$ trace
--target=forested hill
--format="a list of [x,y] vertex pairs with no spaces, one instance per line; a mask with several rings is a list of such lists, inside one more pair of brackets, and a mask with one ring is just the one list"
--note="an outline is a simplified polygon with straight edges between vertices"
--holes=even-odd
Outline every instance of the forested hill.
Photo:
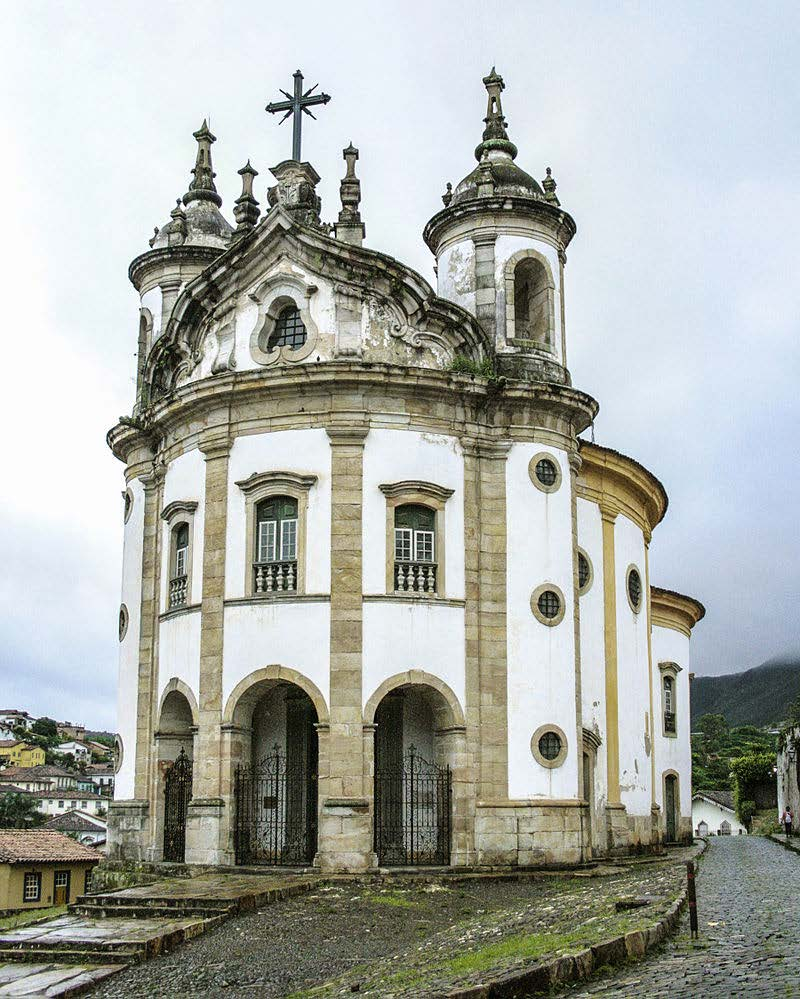
[[704,714],[722,714],[730,726],[753,725],[778,725],[785,720],[790,703],[800,695],[800,655],[788,655],[773,658],[754,668],[740,673],[717,676],[696,676],[692,684],[691,694],[692,728]]

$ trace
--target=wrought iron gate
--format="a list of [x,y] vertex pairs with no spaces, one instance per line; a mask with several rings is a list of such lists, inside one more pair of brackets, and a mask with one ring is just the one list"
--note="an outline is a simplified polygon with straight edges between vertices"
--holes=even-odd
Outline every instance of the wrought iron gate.
[[375,821],[374,830],[375,848],[380,865],[389,866],[448,865],[450,860],[452,782],[450,766],[439,767],[418,755],[412,745],[399,765],[383,765],[376,760],[375,787]]
[[192,796],[192,763],[182,747],[177,758],[165,775],[164,837],[163,852],[163,860],[184,863],[185,855],[186,822],[189,802]]
[[276,744],[271,754],[254,767],[238,766],[235,775],[236,822],[235,827],[235,852],[237,864],[255,864],[304,866],[313,862],[317,841],[317,786],[316,761],[304,755],[290,762]]

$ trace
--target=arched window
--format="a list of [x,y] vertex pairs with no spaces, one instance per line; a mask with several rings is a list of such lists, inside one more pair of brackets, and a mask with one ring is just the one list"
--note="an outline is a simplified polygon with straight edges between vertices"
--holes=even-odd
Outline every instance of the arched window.
[[395,591],[436,592],[436,556],[435,545],[436,511],[418,504],[406,504],[395,507],[394,535],[395,551]]
[[189,550],[189,526],[187,522],[183,521],[174,526],[171,531],[172,545],[170,564],[169,609],[183,606],[187,603]]
[[286,346],[292,349],[297,349],[305,344],[307,337],[307,332],[299,310],[295,305],[288,305],[280,310],[274,329],[268,340],[268,350],[273,350],[281,346]]
[[547,271],[543,262],[535,257],[525,257],[514,268],[514,338],[534,341],[545,346],[551,346],[551,289]]
[[663,701],[664,723],[664,730],[666,734],[676,734],[675,688],[675,681],[673,677],[666,674],[663,678]]
[[254,566],[254,589],[257,594],[285,590],[294,591],[297,587],[297,544],[298,504],[296,499],[288,496],[273,496],[259,502],[256,507],[256,520]]

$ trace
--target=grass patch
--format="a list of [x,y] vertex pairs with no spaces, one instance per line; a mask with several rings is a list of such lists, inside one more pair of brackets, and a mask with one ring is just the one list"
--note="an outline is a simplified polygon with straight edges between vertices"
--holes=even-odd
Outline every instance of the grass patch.
[[11,930],[29,925],[40,920],[51,919],[66,914],[67,910],[66,905],[57,906],[34,909],[19,912],[6,917],[0,918],[0,930]]
[[365,895],[366,900],[373,903],[403,909],[409,909],[417,907],[419,903],[411,900],[399,893],[395,892],[385,892]]

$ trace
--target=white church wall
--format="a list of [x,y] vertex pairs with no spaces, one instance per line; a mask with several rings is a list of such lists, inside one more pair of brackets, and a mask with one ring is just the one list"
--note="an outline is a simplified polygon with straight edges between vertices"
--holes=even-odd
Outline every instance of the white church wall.
[[[191,570],[190,604],[199,604],[202,599],[204,532],[205,463],[203,453],[195,448],[181,455],[171,462],[165,476],[162,509],[175,501],[194,501],[198,504],[193,517],[193,532],[190,540]],[[170,573],[170,525],[161,519],[162,541],[162,562],[160,608],[163,613],[168,607],[168,592]]]
[[379,485],[415,479],[430,482],[453,490],[453,494],[445,503],[445,592],[439,595],[454,599],[464,599],[465,590],[464,561],[464,526],[463,455],[459,441],[451,436],[402,430],[372,429],[366,439],[363,462],[363,590],[365,594],[386,593],[386,572],[387,544],[394,541],[387,538],[386,498],[379,489]]
[[[509,790],[510,798],[575,798],[578,785],[578,763],[583,754],[576,726],[573,609],[572,526],[570,489],[571,479],[566,452],[533,443],[512,445],[506,464],[508,664]],[[530,741],[534,731],[544,724],[555,724],[565,732],[569,750],[564,764],[552,770],[541,766],[531,754]],[[554,627],[545,626],[533,615],[530,602],[533,591],[546,581],[556,584],[564,594],[565,612],[563,620]],[[544,450],[561,466],[561,487],[553,493],[545,493],[532,484],[528,470],[530,458]]]
[[440,605],[421,599],[415,602],[394,600],[371,602],[367,600],[363,606],[363,668],[362,691],[364,704],[384,681],[395,675],[412,669],[423,670],[442,680],[454,691],[463,711],[465,706],[465,612],[463,607]]
[[231,449],[229,464],[226,578],[226,599],[242,597],[245,591],[246,571],[252,560],[252,553],[246,551],[246,497],[236,482],[246,480],[251,474],[269,471],[287,471],[318,476],[309,492],[306,522],[306,594],[330,593],[331,448],[327,433],[322,428],[281,431],[237,437]]
[[186,683],[199,703],[199,677],[201,614],[199,608],[185,613],[180,613],[161,622],[159,630],[159,674],[157,703],[161,700],[166,684],[174,677]]
[[605,677],[605,633],[603,579],[602,524],[599,505],[578,497],[577,504],[578,530],[578,544],[589,558],[592,572],[592,581],[589,589],[579,597],[580,623],[582,725],[600,738],[601,742],[596,753],[594,786],[596,811],[603,808],[607,799],[607,755]]
[[553,339],[554,357],[559,363],[563,363],[562,354],[561,323],[560,265],[556,248],[543,240],[524,235],[499,235],[495,243],[495,280],[497,292],[496,303],[497,340],[499,349],[504,348],[506,333],[506,265],[512,256],[522,250],[533,249],[545,258],[550,268],[554,285],[553,296]]
[[475,247],[471,237],[466,237],[446,247],[438,256],[437,265],[437,289],[440,296],[462,307],[474,315],[476,314]]
[[[690,640],[683,634],[675,629],[655,626],[652,635],[653,680],[656,768],[656,802],[663,807],[663,772],[674,769],[679,775],[680,809],[682,816],[691,815],[691,731],[689,670],[690,664]],[[663,736],[663,700],[662,675],[658,667],[658,662],[673,662],[682,668],[677,675],[676,694],[677,698],[676,725],[677,729],[676,738]]]
[[134,795],[134,776],[136,752],[136,727],[138,692],[138,672],[142,583],[144,512],[144,489],[139,479],[132,479],[127,487],[132,497],[131,513],[124,527],[121,601],[128,610],[128,628],[120,644],[117,695],[118,699],[117,724],[123,747],[122,764],[115,781],[115,799],[131,799]]
[[330,604],[326,601],[266,601],[225,607],[224,628],[223,704],[227,703],[227,699],[237,684],[255,670],[271,665],[279,665],[296,670],[314,683],[329,703],[330,631]]
[[[621,514],[615,522],[615,551],[618,659],[619,740],[620,790],[622,803],[626,805],[629,815],[649,816],[651,807],[651,759],[645,742],[649,740],[650,684],[648,648],[648,622],[644,589],[646,582],[644,540],[641,528]],[[642,580],[643,593],[640,613],[635,613],[629,603],[627,593],[627,569],[630,564],[636,565]]]

